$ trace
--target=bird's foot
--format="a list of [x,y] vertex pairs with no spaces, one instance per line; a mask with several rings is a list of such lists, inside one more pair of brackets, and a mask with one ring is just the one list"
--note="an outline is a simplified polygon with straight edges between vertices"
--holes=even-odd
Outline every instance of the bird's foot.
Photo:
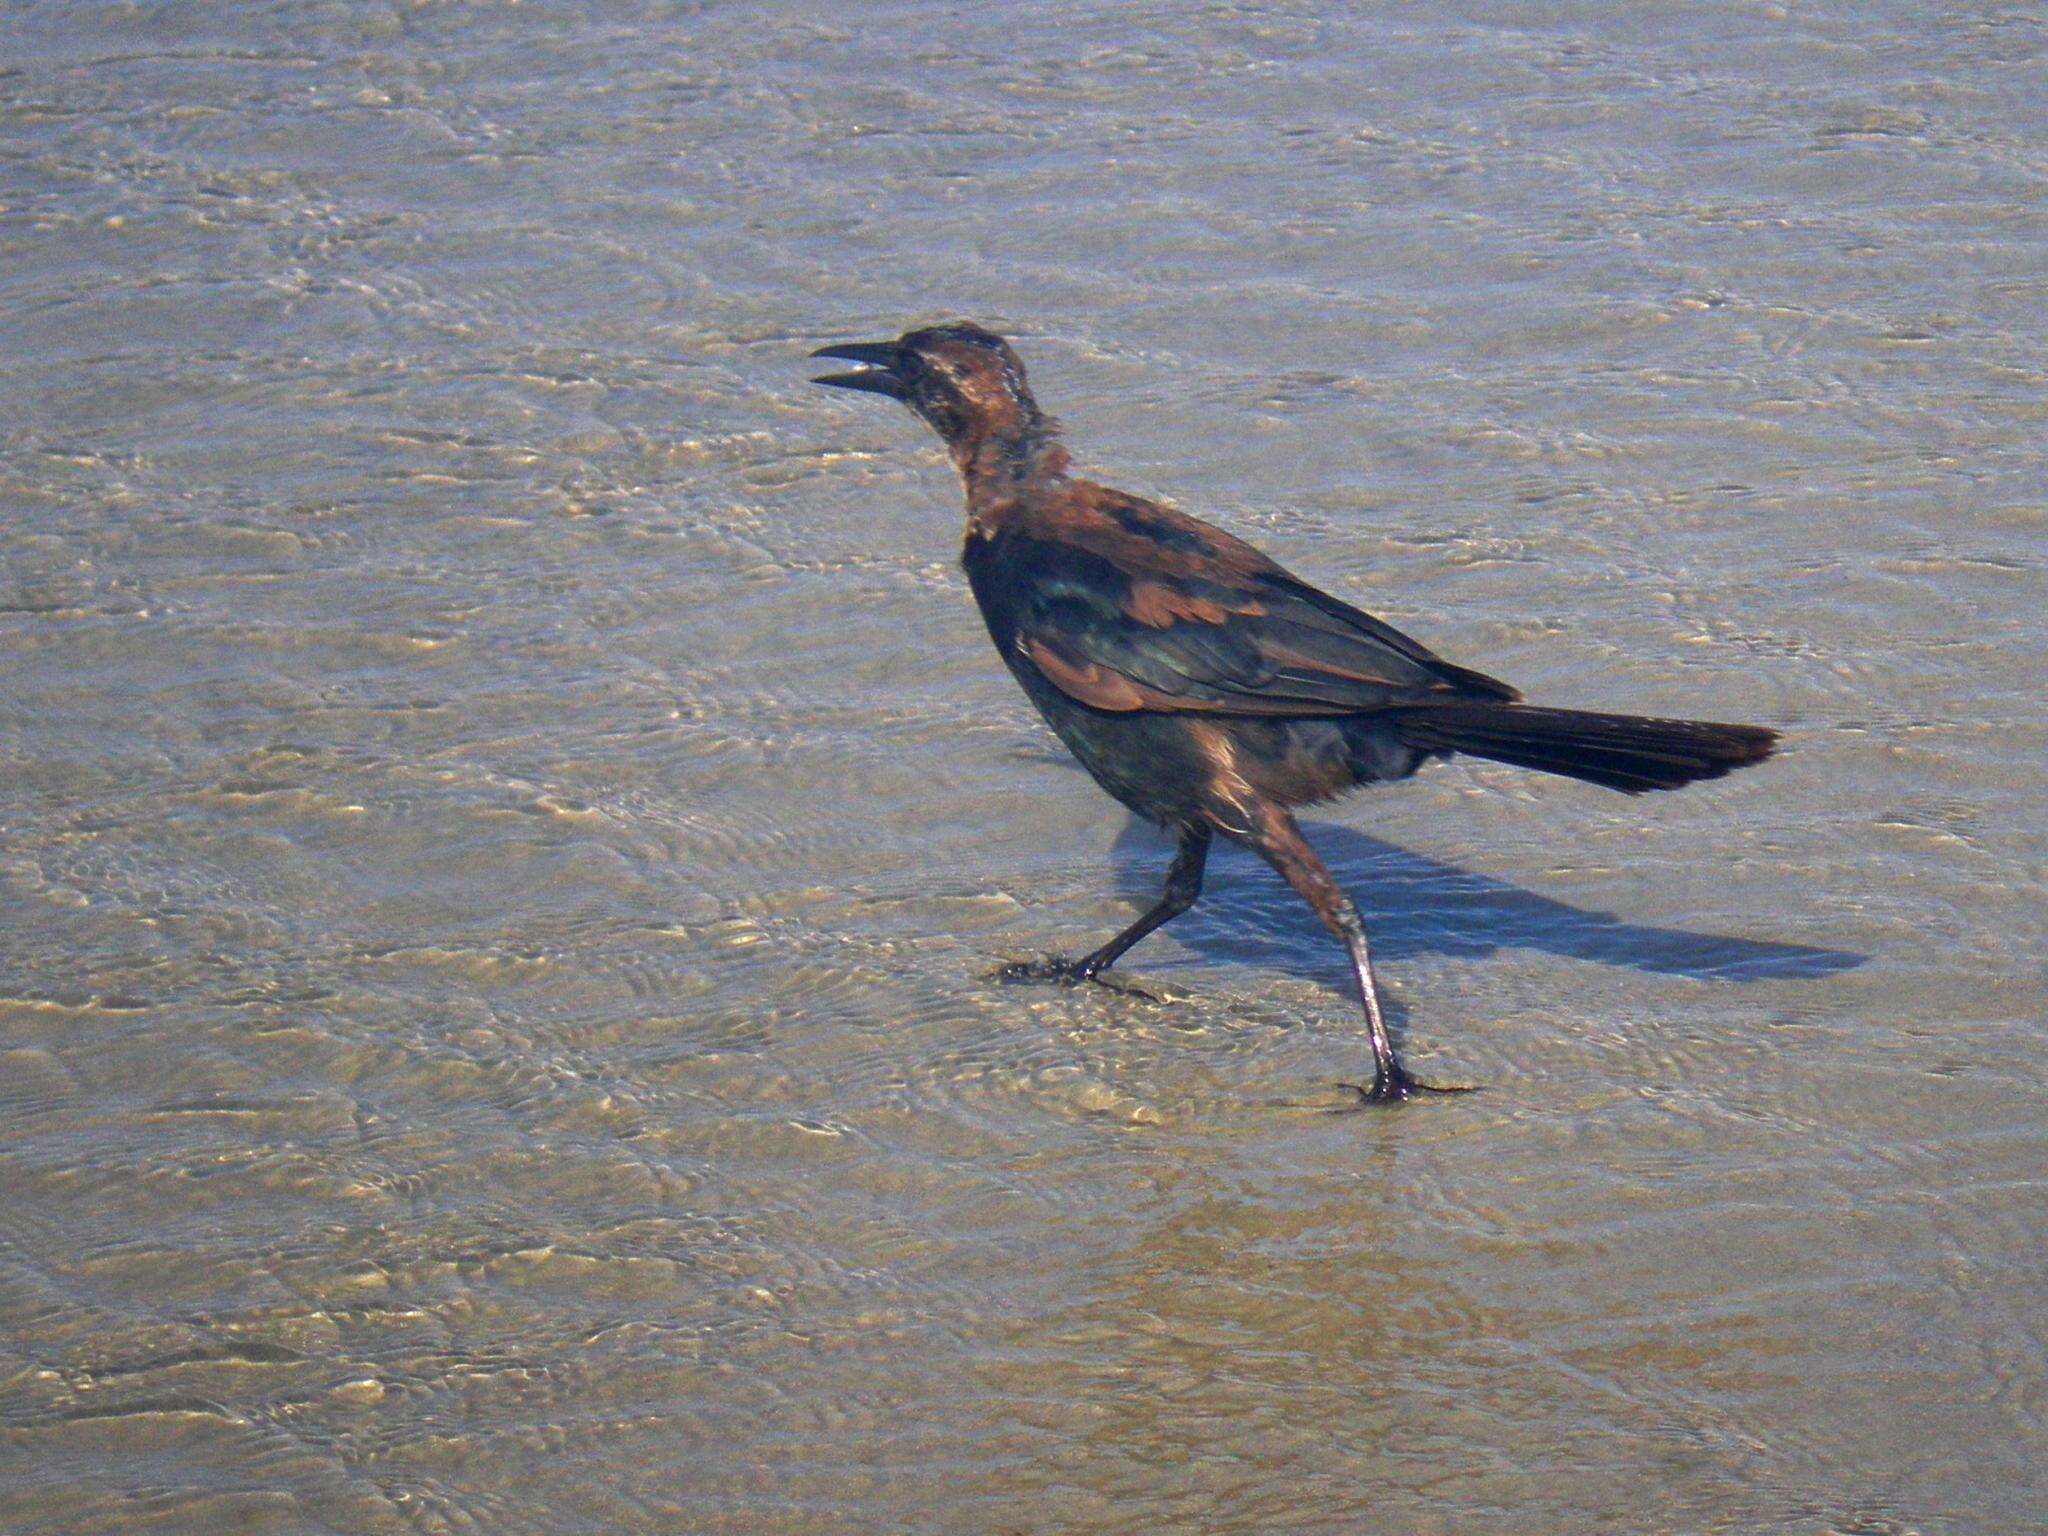
[[1109,969],[1093,967],[1086,961],[1046,955],[1037,959],[1006,964],[989,973],[990,979],[1012,984],[1055,984],[1065,986],[1091,984],[1157,1004],[1167,1004],[1177,1000],[1171,995],[1127,979]]
[[1420,1095],[1454,1095],[1476,1091],[1477,1085],[1469,1084],[1441,1085],[1423,1082],[1412,1077],[1398,1061],[1389,1061],[1386,1068],[1377,1072],[1371,1086],[1353,1083],[1339,1084],[1358,1095],[1358,1102],[1339,1112],[1351,1112],[1369,1106],[1383,1106],[1401,1103]]

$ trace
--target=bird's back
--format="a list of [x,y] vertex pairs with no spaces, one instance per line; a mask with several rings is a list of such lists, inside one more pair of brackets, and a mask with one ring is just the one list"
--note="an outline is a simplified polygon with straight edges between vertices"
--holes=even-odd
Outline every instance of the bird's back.
[[997,646],[1023,658],[1078,703],[1104,712],[1323,718],[1362,713],[1428,698],[1512,699],[1515,690],[1485,675],[1450,663],[1392,627],[1303,581],[1246,542],[1183,512],[1092,483],[1064,478],[1024,486],[973,508],[963,559]]

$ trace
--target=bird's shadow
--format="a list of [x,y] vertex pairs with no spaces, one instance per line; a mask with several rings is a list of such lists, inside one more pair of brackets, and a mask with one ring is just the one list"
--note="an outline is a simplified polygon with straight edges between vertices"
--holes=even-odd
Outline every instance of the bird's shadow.
[[[1311,842],[1361,911],[1377,959],[1428,953],[1480,958],[1508,948],[1525,948],[1653,973],[1742,982],[1821,977],[1856,968],[1871,958],[1863,953],[1632,923],[1608,912],[1586,909],[1489,875],[1480,874],[1336,824],[1305,828]],[[1202,960],[1264,966],[1335,985],[1347,975],[1342,951],[1322,937],[1306,906],[1252,855],[1220,843],[1210,860],[1205,902],[1169,929],[1176,940]],[[1134,816],[1120,832],[1113,849],[1120,893],[1141,909],[1157,899],[1171,852],[1170,839]]]

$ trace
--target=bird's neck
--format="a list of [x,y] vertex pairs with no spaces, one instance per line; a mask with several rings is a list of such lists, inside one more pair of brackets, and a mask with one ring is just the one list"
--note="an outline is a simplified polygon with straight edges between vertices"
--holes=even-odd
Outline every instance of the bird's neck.
[[1032,485],[1064,479],[1071,459],[1051,423],[1026,402],[1020,409],[976,421],[948,439],[948,447],[966,488],[969,504],[1011,500]]

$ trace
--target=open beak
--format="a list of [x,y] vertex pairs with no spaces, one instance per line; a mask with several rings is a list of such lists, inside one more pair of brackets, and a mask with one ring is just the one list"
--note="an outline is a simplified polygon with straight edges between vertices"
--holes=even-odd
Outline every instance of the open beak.
[[864,365],[855,371],[825,375],[811,380],[819,384],[880,394],[899,401],[905,399],[905,383],[892,369],[901,354],[895,342],[875,343],[853,343],[824,347],[813,352],[810,356],[848,361]]

